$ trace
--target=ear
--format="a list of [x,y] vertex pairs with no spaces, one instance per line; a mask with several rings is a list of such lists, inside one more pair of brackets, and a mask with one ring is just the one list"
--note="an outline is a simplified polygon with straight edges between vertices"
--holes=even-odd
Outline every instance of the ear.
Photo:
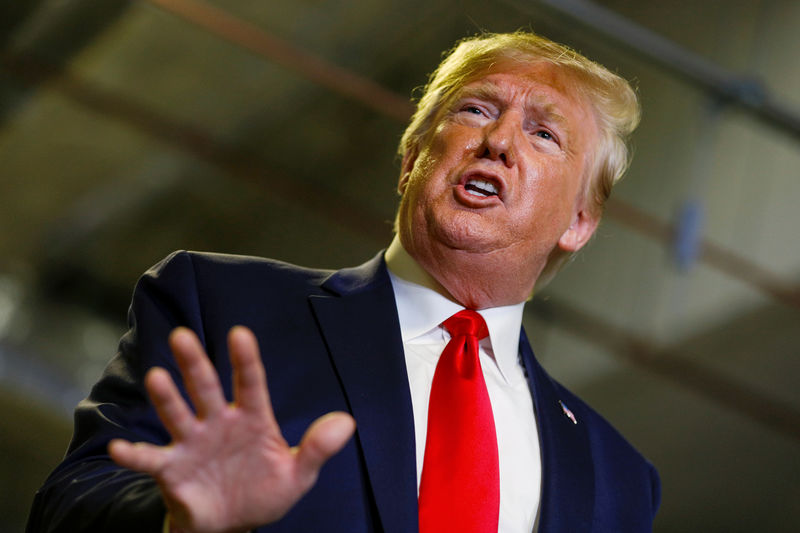
[[590,240],[598,225],[601,217],[592,213],[584,206],[575,213],[572,223],[562,235],[558,242],[558,247],[565,252],[577,252]]
[[398,184],[398,191],[400,195],[404,194],[405,190],[418,155],[418,152],[416,148],[412,148],[407,151],[403,158],[401,166],[401,175]]

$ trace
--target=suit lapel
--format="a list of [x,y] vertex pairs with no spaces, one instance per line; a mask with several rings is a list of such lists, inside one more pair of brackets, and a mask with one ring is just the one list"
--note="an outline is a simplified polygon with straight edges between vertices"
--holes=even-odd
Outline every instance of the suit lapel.
[[363,266],[337,272],[322,285],[332,296],[311,296],[310,301],[357,424],[356,439],[362,451],[383,530],[388,533],[408,533],[417,531],[416,467],[413,414],[401,337],[392,287],[381,255]]
[[539,533],[546,533],[566,531],[590,531],[594,504],[594,471],[586,425],[577,413],[576,423],[565,413],[555,384],[535,359],[533,352],[523,330],[520,341],[520,349],[534,399],[542,456],[542,497],[540,506]]

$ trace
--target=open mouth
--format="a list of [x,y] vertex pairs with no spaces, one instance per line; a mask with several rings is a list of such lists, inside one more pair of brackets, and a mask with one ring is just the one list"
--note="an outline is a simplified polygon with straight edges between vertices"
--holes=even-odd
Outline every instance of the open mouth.
[[465,183],[464,187],[467,192],[475,196],[483,197],[498,196],[498,190],[494,183],[481,179],[470,179]]

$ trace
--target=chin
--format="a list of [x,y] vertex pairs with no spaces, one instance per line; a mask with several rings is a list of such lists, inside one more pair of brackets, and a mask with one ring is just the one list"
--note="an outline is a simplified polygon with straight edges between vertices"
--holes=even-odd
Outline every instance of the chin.
[[437,233],[438,240],[447,247],[467,252],[480,253],[485,253],[494,251],[503,247],[503,243],[499,241],[496,237],[483,229],[465,225],[458,225],[454,227],[444,228]]

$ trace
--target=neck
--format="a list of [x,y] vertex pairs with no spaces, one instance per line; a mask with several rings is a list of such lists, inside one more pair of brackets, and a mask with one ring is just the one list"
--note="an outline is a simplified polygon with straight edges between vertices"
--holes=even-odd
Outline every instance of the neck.
[[395,235],[385,254],[385,258],[387,266],[392,273],[400,278],[425,287],[432,290],[453,301],[460,303],[432,276],[408,253],[401,243],[398,235]]
[[522,274],[523,270],[510,268],[502,254],[475,254],[457,250],[446,250],[436,254],[412,254],[413,246],[405,246],[396,234],[385,255],[388,268],[398,277],[424,286],[469,309],[482,309],[517,304],[530,298],[533,290],[533,283],[524,283],[525,279],[536,278]]

